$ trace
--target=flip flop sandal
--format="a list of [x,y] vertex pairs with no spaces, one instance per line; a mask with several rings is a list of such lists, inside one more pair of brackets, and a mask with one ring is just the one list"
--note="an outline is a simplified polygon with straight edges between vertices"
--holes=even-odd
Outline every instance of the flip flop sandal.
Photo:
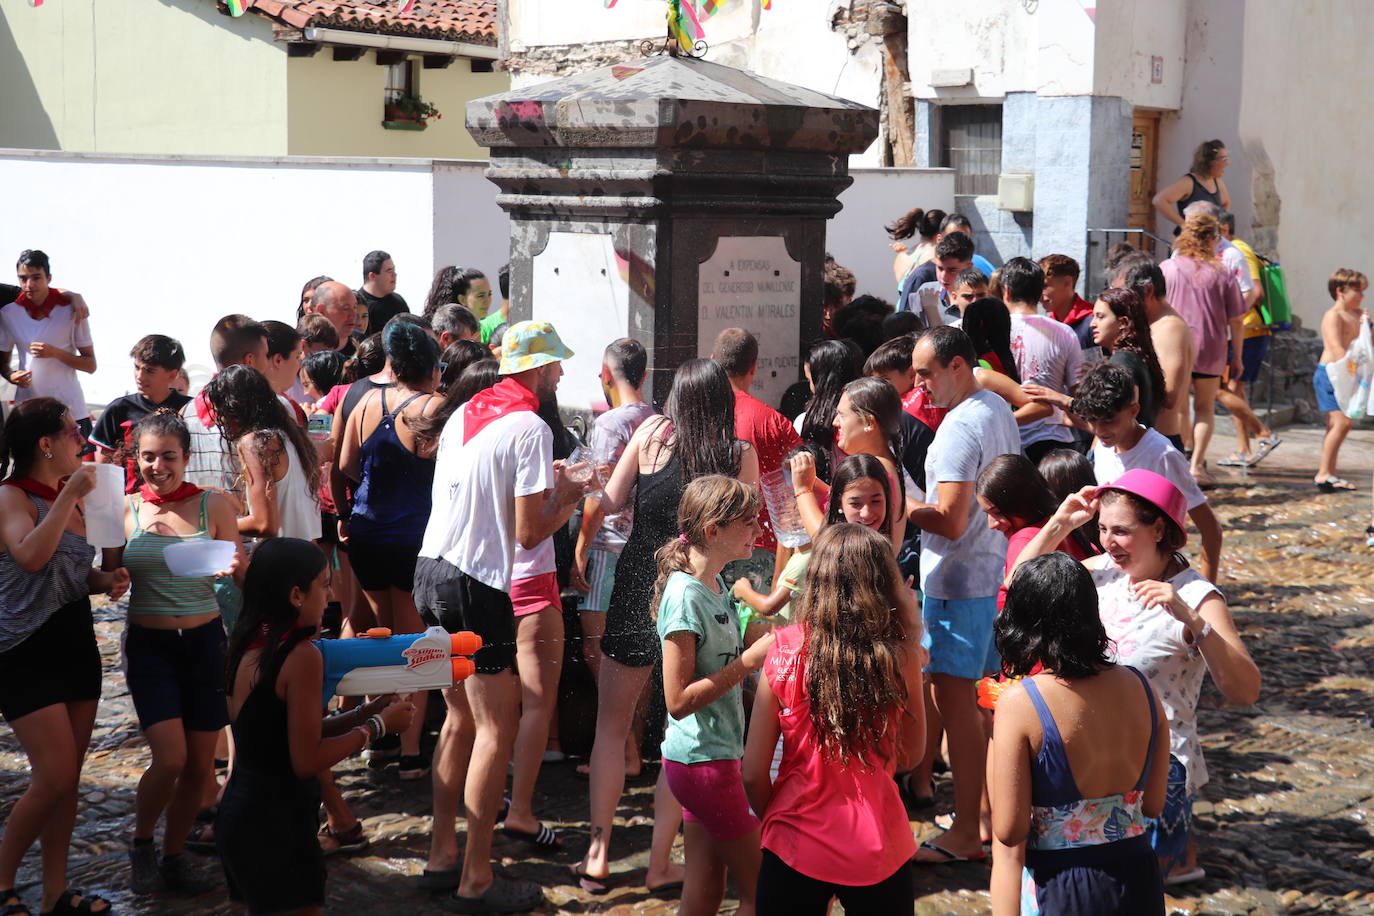
[[538,830],[534,832],[520,830],[502,825],[500,832],[509,838],[521,841],[543,850],[559,850],[562,846],[561,841],[553,830],[541,823]]
[[1224,467],[1249,467],[1256,463],[1260,459],[1256,457],[1237,452],[1225,458],[1218,461],[1218,465]]
[[461,882],[462,869],[461,862],[447,869],[434,870],[424,869],[417,880],[417,884],[420,889],[431,892],[443,892],[456,890]]
[[334,832],[327,823],[321,827],[317,835],[320,841],[322,853],[326,856],[362,851],[370,846],[370,841],[364,832],[360,820],[353,827],[341,832]]
[[986,851],[982,851],[975,857],[966,857],[958,855],[929,840],[921,843],[919,849],[931,851],[936,853],[943,857],[941,860],[933,861],[918,859],[914,857],[910,860],[912,864],[920,866],[971,863],[980,863],[986,861],[988,857]]
[[671,881],[655,886],[650,886],[646,885],[646,889],[650,896],[661,897],[677,894],[684,888],[684,881]]
[[0,891],[0,916],[32,916],[32,911],[25,905],[15,889]]
[[[109,901],[97,895],[87,895],[76,889],[67,889],[60,894],[56,904],[51,910],[41,913],[40,916],[101,916],[112,912],[112,907]],[[100,909],[94,909],[93,904],[103,903],[104,907]],[[78,904],[71,901],[77,897],[82,898]]]
[[1255,455],[1254,462],[1257,463],[1265,458],[1275,450],[1283,441],[1276,435],[1267,438],[1259,440],[1257,449]]
[[1340,491],[1353,491],[1357,489],[1355,485],[1343,478],[1333,476],[1329,476],[1323,480],[1314,482],[1315,487],[1322,493],[1334,493]]
[[586,893],[596,896],[605,894],[611,890],[610,883],[611,879],[609,875],[605,878],[599,879],[591,877],[578,865],[572,865],[570,869],[571,874],[578,886]]
[[541,887],[531,882],[517,881],[497,875],[487,890],[480,897],[467,897],[454,894],[446,900],[448,907],[458,913],[473,914],[502,913],[523,913],[541,906],[545,898]]
[[188,834],[184,842],[184,847],[191,852],[204,855],[212,855],[218,851],[215,842],[213,822],[199,822]]
[[1171,874],[1163,879],[1164,886],[1174,886],[1198,881],[1203,879],[1207,876],[1205,870],[1200,866],[1185,872]]

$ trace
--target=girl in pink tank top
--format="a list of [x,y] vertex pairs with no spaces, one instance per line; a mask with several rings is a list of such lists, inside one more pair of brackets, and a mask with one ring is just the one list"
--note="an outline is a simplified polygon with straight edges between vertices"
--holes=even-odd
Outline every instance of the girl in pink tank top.
[[[904,585],[887,539],[859,524],[837,523],[826,526],[817,537],[803,592],[792,606],[798,624],[780,629],[764,664],[743,762],[743,778],[751,806],[762,818],[763,858],[756,895],[757,914],[824,914],[832,896],[839,898],[847,914],[910,912],[915,893],[908,863],[916,847],[893,774],[917,764],[923,750],[925,728],[921,669],[924,659],[920,611],[912,592]],[[776,780],[770,779],[770,766],[780,734],[784,746]]]

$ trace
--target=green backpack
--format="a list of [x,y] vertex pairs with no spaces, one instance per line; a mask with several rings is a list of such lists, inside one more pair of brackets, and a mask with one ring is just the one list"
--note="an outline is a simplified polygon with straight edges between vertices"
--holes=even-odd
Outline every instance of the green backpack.
[[1260,279],[1262,286],[1264,297],[1259,306],[1261,317],[1266,325],[1288,327],[1292,318],[1291,308],[1286,291],[1286,284],[1283,269],[1279,263],[1258,255],[1262,263]]

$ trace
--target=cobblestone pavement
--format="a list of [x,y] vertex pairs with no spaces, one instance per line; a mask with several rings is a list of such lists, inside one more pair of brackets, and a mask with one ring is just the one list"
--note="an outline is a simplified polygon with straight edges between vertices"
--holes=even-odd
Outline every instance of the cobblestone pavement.
[[[1357,433],[1346,445],[1342,471],[1362,485],[1356,494],[1316,495],[1310,481],[1321,432],[1300,427],[1283,431],[1285,442],[1258,473],[1225,474],[1211,496],[1226,527],[1223,587],[1265,678],[1260,703],[1245,709],[1222,708],[1214,688],[1205,687],[1201,722],[1211,779],[1196,808],[1199,858],[1207,878],[1170,896],[1170,910],[1185,913],[1374,913],[1374,850],[1369,823],[1374,802],[1374,551],[1363,547],[1374,455],[1368,433]],[[127,891],[125,841],[131,826],[133,791],[147,756],[118,667],[119,608],[102,610],[98,629],[107,677],[93,747],[84,772],[82,810],[73,845],[71,885],[105,893],[123,914],[203,914],[235,912],[219,890],[195,900],[135,898]],[[562,834],[567,850],[551,857],[531,857],[519,846],[498,841],[495,852],[510,873],[539,881],[548,889],[543,913],[666,914],[677,911],[674,901],[651,898],[641,886],[648,842],[652,767],[630,784],[615,830],[613,869],[624,882],[605,897],[590,897],[569,883],[568,870],[586,843],[585,783],[562,763],[545,767],[535,809]],[[329,861],[329,910],[338,913],[402,907],[411,912],[442,912],[444,906],[413,891],[408,876],[419,873],[427,846],[429,804],[427,783],[400,784],[393,768],[373,772],[356,759],[339,767],[340,783],[374,841],[366,853]],[[918,874],[919,914],[986,912],[987,867],[977,865],[922,868]],[[9,730],[0,724],[0,817],[6,813],[26,784],[24,759]],[[36,905],[37,851],[21,870],[21,890]],[[946,779],[938,785],[942,811],[952,802]],[[1218,457],[1231,451],[1233,442],[1220,436],[1213,450]],[[912,822],[919,834],[934,830],[928,821]],[[206,873],[218,873],[213,859],[203,859]]]

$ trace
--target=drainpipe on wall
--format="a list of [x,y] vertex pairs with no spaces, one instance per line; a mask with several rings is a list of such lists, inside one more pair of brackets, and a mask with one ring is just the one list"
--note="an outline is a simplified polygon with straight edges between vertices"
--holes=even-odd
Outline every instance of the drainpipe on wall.
[[303,30],[304,41],[315,43],[364,47],[369,49],[403,51],[438,56],[455,56],[498,61],[501,57],[499,48],[467,42],[372,34],[339,29],[309,27]]

